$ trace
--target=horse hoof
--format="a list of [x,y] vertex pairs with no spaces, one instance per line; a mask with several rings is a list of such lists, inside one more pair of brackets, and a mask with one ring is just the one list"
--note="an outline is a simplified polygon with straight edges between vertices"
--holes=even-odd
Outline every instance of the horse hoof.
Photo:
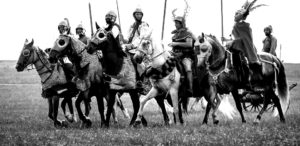
[[90,119],[86,119],[85,123],[85,127],[88,128],[90,128],[92,125],[92,123]]
[[67,122],[65,121],[55,121],[54,124],[55,128],[63,128],[68,126]]
[[143,126],[146,127],[147,127],[147,120],[143,117],[142,116],[141,121]]
[[66,114],[65,118],[66,118],[68,122],[73,123],[75,121],[72,115],[70,114]]
[[61,125],[62,127],[67,128],[68,126],[68,122],[64,120],[62,122],[61,120]]
[[212,123],[214,123],[214,125],[218,125],[219,121],[220,120],[216,120]]
[[133,125],[134,128],[136,128],[140,127],[142,122],[139,120],[140,121],[135,121]]
[[258,125],[260,122],[260,120],[259,119],[255,119],[254,121],[254,125]]

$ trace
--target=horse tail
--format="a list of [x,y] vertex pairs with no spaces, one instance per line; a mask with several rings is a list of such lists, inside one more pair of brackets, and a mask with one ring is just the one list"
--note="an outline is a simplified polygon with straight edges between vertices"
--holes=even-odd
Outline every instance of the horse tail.
[[[277,80],[277,89],[278,95],[280,102],[281,108],[284,114],[286,113],[289,107],[290,103],[290,99],[289,88],[287,84],[287,81],[284,66],[282,62],[278,59],[277,59],[279,63],[277,63],[278,67]],[[277,116],[278,114],[278,109],[274,110],[273,116]]]
[[233,119],[235,117],[236,113],[237,113],[235,109],[229,101],[229,100],[228,96],[230,95],[216,95],[221,97],[218,98],[221,98],[220,104],[218,109],[223,115],[229,119]]

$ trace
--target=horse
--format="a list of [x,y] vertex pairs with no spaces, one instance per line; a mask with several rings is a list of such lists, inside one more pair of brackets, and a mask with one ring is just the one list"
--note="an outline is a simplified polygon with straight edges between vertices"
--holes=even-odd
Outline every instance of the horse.
[[96,96],[97,101],[98,105],[98,110],[100,114],[101,122],[101,127],[103,127],[105,122],[104,111],[104,104],[103,99],[106,95],[106,86],[103,79],[102,65],[100,63],[96,54],[92,55],[88,54],[85,49],[86,45],[77,39],[73,36],[69,35],[60,35],[54,44],[50,52],[49,59],[50,62],[55,62],[62,56],[67,56],[74,66],[77,74],[75,79],[73,79],[76,84],[77,88],[81,91],[79,94],[75,104],[78,114],[79,118],[82,122],[81,127],[85,127],[87,128],[91,127],[92,122],[88,116],[89,112],[84,115],[81,110],[80,103],[84,100],[89,100],[92,96]]
[[[90,119],[88,116],[89,112],[83,115],[80,107],[80,103],[84,100],[91,98],[92,96],[96,96],[97,101],[98,105],[98,110],[100,114],[101,120],[101,127],[107,127],[106,120],[110,120],[105,118],[104,113],[104,107],[103,98],[108,101],[107,91],[108,87],[106,82],[104,81],[103,70],[102,66],[100,62],[97,54],[91,54],[87,53],[86,49],[86,45],[76,38],[71,35],[60,35],[58,39],[55,42],[54,46],[51,50],[49,60],[53,62],[57,61],[61,57],[66,55],[69,59],[74,65],[78,76],[74,79],[76,83],[77,88],[81,91],[75,103],[78,113],[79,117],[82,121],[81,127],[89,128],[92,124]],[[130,117],[126,110],[123,106],[121,100],[117,100],[118,105],[121,109],[125,117],[128,118]],[[110,110],[113,114],[114,121],[117,122],[117,120],[114,107]],[[118,99],[118,96],[113,97]]]
[[[140,106],[139,97],[139,91],[136,85],[136,72],[130,56],[124,52],[121,47],[120,42],[115,39],[111,33],[101,29],[96,23],[97,31],[93,36],[87,48],[88,52],[91,53],[95,52],[97,50],[101,50],[103,55],[102,62],[105,70],[105,74],[111,78],[111,81],[109,81],[109,88],[108,94],[109,98],[108,102],[107,119],[110,117],[111,109],[114,102],[114,97],[116,93],[121,92],[121,93],[125,92],[129,93],[132,101],[133,109],[133,113],[132,118],[130,122],[131,127],[134,123],[134,122],[137,117],[137,113]],[[144,124],[148,123],[144,120],[142,120]],[[109,126],[109,121],[107,121],[107,126]]]
[[[65,73],[60,64],[56,64],[52,67],[48,60],[47,55],[43,50],[34,45],[34,39],[30,42],[26,39],[22,50],[16,65],[16,70],[19,72],[24,71],[25,68],[33,64],[41,79],[41,83],[43,88],[42,96],[48,99],[49,110],[48,117],[54,121],[54,127],[67,127],[67,123],[65,121],[61,121],[57,119],[59,100],[60,97],[63,98],[61,105],[64,114],[66,118],[69,122],[74,122],[74,115],[72,101],[72,97],[74,97],[78,94],[79,90],[77,90],[76,85],[71,82],[66,80]],[[65,106],[67,103],[71,114],[66,113]]]
[[[258,54],[259,57],[262,63],[262,68],[263,78],[261,79],[257,78],[254,82],[249,83],[249,79],[242,74],[247,71],[247,63],[243,63],[244,58],[239,51],[231,48],[228,50],[224,48],[216,38],[212,35],[206,35],[202,34],[202,36],[199,36],[200,42],[200,52],[206,55],[198,63],[202,66],[206,66],[209,73],[209,77],[211,81],[210,84],[214,86],[216,90],[212,91],[214,92],[222,94],[231,92],[233,96],[238,110],[241,116],[243,124],[246,121],[243,115],[240,99],[241,99],[241,94],[239,94],[240,89],[247,90],[251,90],[257,93],[261,93],[264,97],[263,106],[259,113],[256,117],[254,121],[255,125],[259,123],[262,116],[271,100],[278,109],[273,111],[275,116],[278,110],[281,122],[285,122],[284,115],[288,109],[290,101],[289,92],[284,66],[282,62],[277,57],[272,55],[268,53],[262,53]],[[278,95],[278,97],[275,93],[274,84],[278,87],[276,88]],[[246,80],[248,83],[245,83]]]
[[[158,41],[152,35],[152,31],[147,35],[145,35],[137,49],[138,51],[135,55],[136,60],[141,60],[145,59],[149,61],[150,65],[146,72],[146,76],[149,76],[152,87],[148,94],[146,95],[145,99],[141,101],[137,120],[136,121],[136,125],[139,125],[142,117],[143,119],[143,110],[144,106],[148,101],[154,97],[161,100],[157,95],[162,94],[168,95],[172,99],[174,122],[179,121],[181,125],[184,123],[182,115],[181,105],[187,108],[188,101],[186,95],[180,93],[184,93],[183,89],[185,85],[181,79],[182,74],[178,69],[179,66],[182,65],[180,61],[174,58]],[[213,108],[214,112],[212,113],[213,123],[218,124],[219,120],[217,120],[216,112],[220,104],[221,100],[213,91],[214,86],[210,86],[208,78],[208,73],[205,68],[197,67],[197,73],[195,76],[198,78],[194,78],[194,98],[201,98],[203,95],[209,103],[208,108]],[[166,124],[168,121],[168,116],[165,111],[164,107],[161,107],[165,122]],[[206,119],[202,120],[205,125],[208,119],[207,118],[208,113],[206,111]],[[223,113],[227,116],[229,113]],[[226,110],[220,110],[222,112]]]

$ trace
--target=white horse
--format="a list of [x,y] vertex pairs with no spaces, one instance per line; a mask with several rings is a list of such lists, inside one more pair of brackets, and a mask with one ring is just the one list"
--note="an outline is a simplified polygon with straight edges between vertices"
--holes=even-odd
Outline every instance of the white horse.
[[[179,101],[189,97],[179,97],[179,92],[181,88],[181,76],[182,76],[176,66],[176,59],[171,55],[169,51],[165,50],[162,44],[157,42],[151,34],[150,32],[147,36],[142,39],[140,44],[138,48],[137,47],[138,52],[136,53],[134,58],[138,60],[146,59],[150,62],[150,66],[146,72],[146,76],[149,76],[152,87],[148,93],[145,98],[140,101],[140,107],[138,112],[138,116],[136,120],[135,125],[141,124],[141,119],[144,119],[143,115],[145,104],[151,99],[158,96],[160,93],[164,93],[170,96],[172,101],[174,117],[175,122],[180,120],[180,123],[183,123],[181,108]],[[195,82],[199,82],[200,86],[204,86],[202,91],[198,91],[197,98],[204,96],[210,105],[207,109],[208,111],[212,107],[214,111],[212,115],[214,123],[217,125],[218,121],[216,118],[216,111],[221,101],[220,100],[217,95],[211,92],[213,87],[208,84],[208,80],[204,79],[200,81],[198,80]],[[202,122],[207,124],[207,120]]]

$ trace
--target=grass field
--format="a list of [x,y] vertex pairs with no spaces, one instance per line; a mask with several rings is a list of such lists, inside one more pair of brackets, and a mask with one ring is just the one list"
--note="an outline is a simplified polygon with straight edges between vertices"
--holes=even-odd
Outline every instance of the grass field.
[[[80,122],[70,124],[68,128],[60,129],[54,128],[53,123],[47,116],[48,112],[48,108],[47,101],[41,97],[41,90],[40,81],[36,71],[25,71],[21,73],[17,73],[14,68],[16,61],[0,61],[0,145],[300,145],[300,90],[298,86],[291,91],[291,104],[286,116],[286,124],[280,123],[279,117],[272,117],[270,111],[264,114],[260,125],[254,125],[253,121],[257,113],[251,112],[244,112],[247,122],[246,124],[242,124],[238,114],[233,120],[225,118],[222,114],[218,113],[220,121],[219,125],[213,125],[210,118],[209,125],[203,125],[201,123],[205,112],[198,106],[197,110],[191,112],[188,116],[184,116],[186,122],[186,126],[179,126],[171,125],[169,128],[164,126],[161,112],[154,103],[150,104],[146,109],[145,116],[148,121],[148,127],[144,128],[132,128],[128,126],[129,120],[124,118],[119,109],[117,110],[119,123],[111,123],[111,129],[102,129],[99,124],[100,118],[98,113],[95,99],[93,97],[92,111],[90,115],[93,124],[91,129],[79,129]],[[285,64],[287,77],[289,84],[296,82],[300,84],[300,64]],[[124,96],[122,99],[129,110],[132,114],[132,109],[131,102],[128,96]],[[59,113],[59,118],[63,119],[61,108]]]

